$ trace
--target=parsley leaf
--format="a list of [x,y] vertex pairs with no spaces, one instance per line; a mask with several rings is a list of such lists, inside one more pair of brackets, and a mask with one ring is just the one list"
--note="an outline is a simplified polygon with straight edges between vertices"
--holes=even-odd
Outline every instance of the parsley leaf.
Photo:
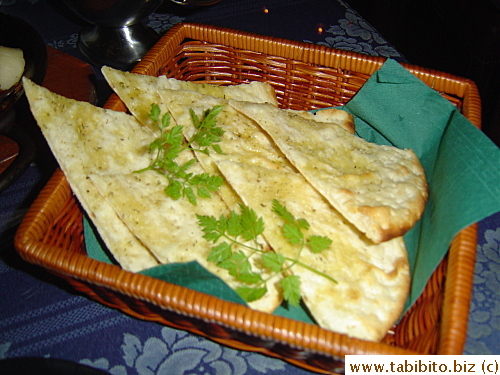
[[227,218],[227,234],[232,237],[236,238],[241,235],[243,231],[243,227],[241,223],[241,215],[240,215],[233,211],[231,211],[231,212]]
[[[223,110],[223,106],[219,105],[214,107],[210,110],[206,110],[202,119],[197,116],[194,110],[190,109],[190,113],[191,119],[196,130],[197,130],[191,139],[188,143],[193,150],[199,151],[209,155],[209,148],[218,153],[223,153],[219,146],[215,144],[221,141],[221,138],[224,133],[224,130],[216,126],[216,116]],[[196,144],[201,148],[196,149],[191,146],[192,144]]]
[[281,287],[283,288],[284,298],[289,303],[294,306],[298,306],[300,301],[300,280],[298,276],[292,275],[288,275],[281,280]]
[[175,200],[185,197],[192,205],[197,205],[197,198],[210,198],[211,194],[219,189],[224,181],[221,176],[204,173],[198,174],[188,173],[189,169],[197,162],[194,158],[189,160],[183,164],[179,165],[177,159],[181,153],[187,149],[208,154],[210,149],[222,154],[221,146],[215,143],[220,142],[224,131],[216,125],[216,117],[222,110],[223,106],[216,106],[210,110],[205,111],[201,119],[190,109],[191,117],[196,130],[191,140],[186,143],[184,141],[182,125],[170,126],[171,118],[170,112],[162,115],[158,104],[152,104],[151,109],[148,115],[158,129],[160,134],[149,146],[150,151],[156,154],[152,164],[145,168],[135,172],[139,173],[148,170],[153,170],[165,176],[168,181],[168,185],[165,189],[165,194]]
[[230,275],[234,276],[238,280],[244,283],[250,284],[254,284],[258,283],[263,280],[259,273],[252,272],[252,267],[250,263],[249,258],[241,251],[238,252],[233,252],[230,257],[226,260],[222,261],[218,263],[219,266],[228,270]]
[[263,253],[261,259],[264,266],[272,271],[277,272],[278,272],[283,268],[286,258],[282,255],[274,252],[269,252]]
[[252,302],[261,298],[268,292],[267,288],[264,283],[264,286],[255,288],[256,287],[240,286],[236,289],[236,291],[244,300],[248,302]]
[[[222,215],[219,219],[211,216],[197,216],[205,239],[214,244],[209,253],[207,259],[225,269],[241,283],[236,289],[237,293],[248,302],[261,298],[267,291],[266,283],[273,277],[280,276],[284,299],[296,307],[300,301],[300,277],[288,274],[291,267],[303,267],[322,276],[335,283],[334,279],[300,261],[300,255],[305,246],[315,253],[323,251],[329,248],[332,242],[328,237],[314,235],[306,236],[309,225],[306,219],[297,218],[283,205],[275,199],[272,209],[285,222],[282,226],[282,234],[290,243],[298,248],[296,258],[289,258],[273,251],[266,251],[257,243],[258,236],[264,232],[265,226],[263,219],[257,216],[255,212],[247,206],[239,204],[240,214],[232,211],[226,216]],[[257,262],[253,262],[258,269],[254,271],[250,257],[259,257]],[[249,245],[250,240],[254,242],[254,246]],[[263,279],[262,274],[270,275]]]
[[303,233],[297,225],[294,225],[290,223],[285,223],[282,228],[282,233],[284,237],[288,239],[291,244],[297,245],[302,243],[304,239]]
[[232,253],[230,245],[226,242],[223,242],[212,248],[207,259],[208,261],[216,263],[220,263],[225,261],[229,259],[231,257]]
[[307,244],[313,253],[319,253],[327,249],[331,246],[332,242],[332,240],[327,237],[323,236],[311,235],[308,240]]
[[247,241],[253,240],[257,238],[264,230],[264,223],[262,218],[258,217],[254,211],[246,206],[240,204],[241,214],[241,225],[243,229],[241,236]]

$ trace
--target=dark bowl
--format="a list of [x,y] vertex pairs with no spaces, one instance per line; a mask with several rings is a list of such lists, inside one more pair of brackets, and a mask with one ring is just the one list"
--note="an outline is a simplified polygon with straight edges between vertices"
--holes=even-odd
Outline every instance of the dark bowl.
[[[36,145],[32,135],[17,116],[16,109],[26,101],[18,100],[23,98],[24,92],[21,80],[11,88],[0,93],[0,134],[7,143],[2,151],[0,163],[0,192],[7,188],[12,182],[16,180],[35,158],[36,154]],[[47,65],[47,50],[43,39],[33,27],[22,19],[0,12],[0,45],[7,47],[18,48],[22,49],[25,61],[25,68],[23,76],[29,78],[37,84],[41,84],[45,76]]]
[[[29,24],[23,20],[13,16],[4,13],[0,13],[0,45],[7,47],[18,48],[22,48],[25,61],[25,70],[23,75],[29,78],[40,85],[43,80],[47,66],[47,52],[45,44],[38,32]],[[2,124],[2,120],[12,109],[14,105],[24,92],[21,81],[17,84],[0,94],[0,124]]]

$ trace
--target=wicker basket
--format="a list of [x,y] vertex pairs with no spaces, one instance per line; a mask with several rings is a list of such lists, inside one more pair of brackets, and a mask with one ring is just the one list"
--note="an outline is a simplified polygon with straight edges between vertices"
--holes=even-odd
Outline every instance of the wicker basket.
[[[68,280],[73,287],[95,300],[136,317],[196,333],[233,348],[258,352],[283,359],[306,369],[324,373],[343,372],[343,357],[348,354],[461,354],[465,340],[475,260],[476,224],[462,230],[452,243],[447,257],[433,274],[420,298],[381,343],[366,342],[329,331],[316,326],[260,312],[182,287],[142,275],[124,271],[120,267],[99,262],[86,256],[83,238],[82,213],[62,172],[58,170],[37,198],[20,226],[15,241],[16,247],[26,261],[39,265]],[[276,90],[282,108],[311,109],[345,104],[359,89],[371,74],[380,67],[384,59],[329,48],[322,46],[267,37],[231,30],[195,24],[179,24],[164,35],[133,71],[140,74],[163,75],[184,80],[198,80],[222,84],[233,84],[257,80],[270,82]],[[480,127],[480,99],[475,85],[471,81],[450,75],[413,66],[405,65],[409,70],[460,108],[463,114]],[[124,105],[114,94],[106,104],[107,108],[124,111]]]

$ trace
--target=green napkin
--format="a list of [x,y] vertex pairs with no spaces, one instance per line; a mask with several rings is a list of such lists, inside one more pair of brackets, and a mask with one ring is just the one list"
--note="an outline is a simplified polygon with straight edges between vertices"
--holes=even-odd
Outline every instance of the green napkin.
[[103,243],[101,239],[98,234],[97,230],[85,214],[83,222],[85,245],[87,254],[90,258],[106,263],[111,264],[115,263],[113,257]]
[[[244,300],[220,278],[209,272],[196,261],[185,263],[178,263],[161,265],[148,269],[144,270],[140,273],[178,285],[184,286],[197,291],[216,296],[225,300],[242,304],[246,304]],[[110,264],[116,263],[102,242],[96,229],[85,215],[84,222],[84,234],[86,250],[88,256],[99,261]]]
[[[463,228],[500,210],[500,150],[480,131],[458,112],[453,105],[392,59],[388,61],[370,78],[356,95],[344,108],[355,116],[356,133],[369,141],[381,144],[391,144],[401,148],[412,148],[419,157],[426,172],[430,188],[430,196],[423,217],[412,230],[405,235],[412,272],[412,285],[407,307],[411,306],[421,293],[433,271],[443,258],[453,237]],[[243,300],[219,279],[204,269],[196,261],[186,264],[163,265],[142,272],[152,276],[228,300],[245,304]],[[86,221],[84,228],[88,256],[106,262],[112,262],[112,258],[106,252],[94,232],[94,228]],[[295,308],[284,304],[276,310],[275,314],[307,322],[313,322],[306,309],[301,306]]]
[[418,298],[432,273],[445,255],[454,236],[463,228],[495,213],[500,211],[500,149],[458,111],[456,107],[394,60],[387,60],[383,66],[371,77],[344,108],[354,115],[357,134],[372,142],[413,149],[419,158],[425,170],[429,185],[429,199],[423,216],[417,225],[405,235],[412,272],[411,292],[407,304],[407,308]]
[[[208,271],[197,262],[194,261],[186,263],[165,264],[141,271],[140,273],[146,275],[201,292],[229,301],[246,305],[246,302],[220,278]],[[110,264],[117,264],[101,240],[97,230],[85,214],[84,219],[84,234],[86,250],[88,256],[99,261]],[[314,323],[314,321],[303,304],[296,307],[284,303],[273,312],[277,315],[294,319],[309,323]]]

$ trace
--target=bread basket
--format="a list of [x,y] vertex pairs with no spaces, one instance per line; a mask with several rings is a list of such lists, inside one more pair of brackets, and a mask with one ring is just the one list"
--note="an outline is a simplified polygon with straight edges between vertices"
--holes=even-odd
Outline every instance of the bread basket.
[[[448,254],[433,274],[420,298],[380,343],[363,341],[323,329],[318,326],[252,310],[243,306],[146,276],[125,271],[119,267],[94,260],[86,256],[83,234],[82,211],[61,171],[57,170],[27,213],[16,235],[15,246],[25,260],[38,265],[65,279],[76,289],[90,298],[138,318],[152,321],[201,335],[233,348],[257,352],[285,360],[300,367],[321,373],[343,373],[343,357],[349,354],[461,354],[464,346],[474,270],[477,226],[473,225],[461,231],[452,242]],[[325,107],[344,105],[382,64],[384,59],[307,43],[297,42],[204,25],[183,23],[175,26],[163,36],[134,69],[135,74],[165,75],[179,79],[221,84],[235,84],[256,80],[268,82],[274,86],[281,108],[308,110]],[[470,80],[414,66],[404,65],[414,74],[457,106],[474,125],[480,127],[481,104],[476,86]],[[113,94],[104,107],[125,112],[125,105]]]

